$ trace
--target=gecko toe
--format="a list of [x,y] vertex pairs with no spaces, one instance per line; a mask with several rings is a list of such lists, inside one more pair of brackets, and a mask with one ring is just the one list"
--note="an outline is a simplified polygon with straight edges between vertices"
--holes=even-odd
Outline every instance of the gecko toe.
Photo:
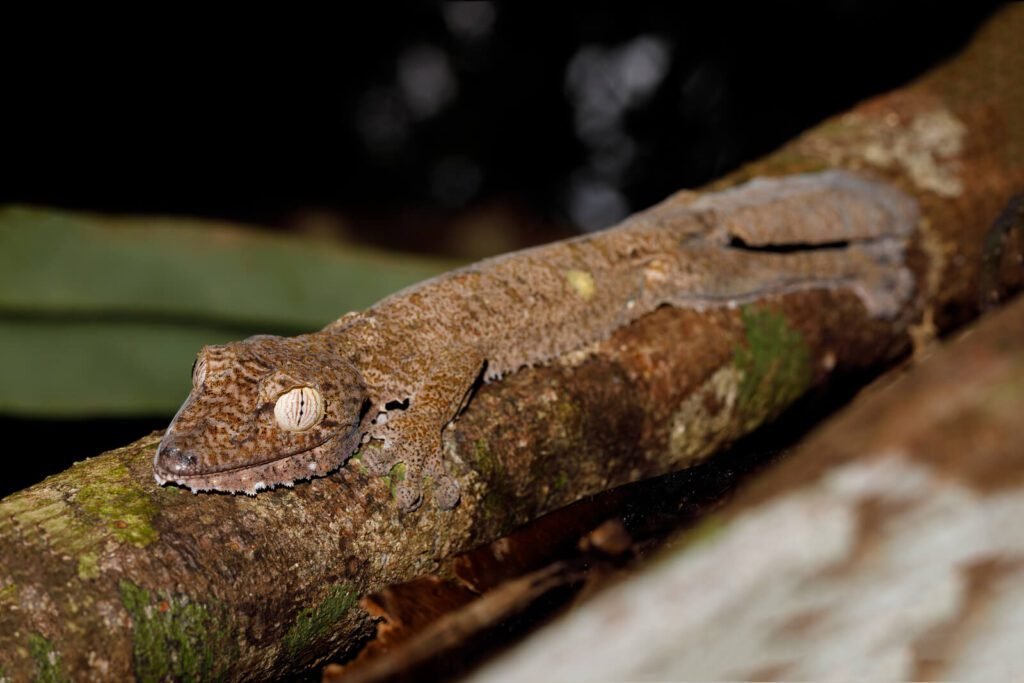
[[387,474],[394,464],[395,460],[394,455],[389,453],[382,447],[371,444],[369,447],[362,449],[361,455],[362,463],[370,474],[374,476],[382,476]]
[[444,475],[435,479],[434,500],[437,507],[442,510],[449,510],[455,507],[460,498],[460,488],[458,483],[452,476]]
[[420,488],[417,484],[407,479],[398,483],[395,487],[394,494],[399,508],[404,512],[410,512],[416,510],[420,505],[422,501],[422,494]]

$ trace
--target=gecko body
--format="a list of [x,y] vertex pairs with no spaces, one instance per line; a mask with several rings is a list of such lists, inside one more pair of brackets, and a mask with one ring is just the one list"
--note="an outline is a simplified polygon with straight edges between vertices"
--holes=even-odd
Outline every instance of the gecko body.
[[179,483],[192,489],[250,493],[326,474],[343,464],[356,450],[371,473],[384,474],[399,462],[406,465],[405,477],[394,489],[400,509],[413,510],[421,503],[423,479],[430,477],[437,506],[448,509],[457,503],[460,490],[442,463],[441,433],[465,405],[477,380],[492,381],[526,366],[539,364],[608,337],[611,333],[663,305],[701,309],[816,289],[848,289],[857,294],[870,316],[893,317],[912,294],[912,278],[903,263],[905,240],[917,222],[916,201],[892,187],[839,170],[775,180],[759,180],[716,194],[671,199],[608,230],[492,258],[430,279],[390,296],[365,311],[348,314],[318,332],[289,338],[262,336],[202,350],[197,359],[192,392],[170,424],[153,463],[157,481]]

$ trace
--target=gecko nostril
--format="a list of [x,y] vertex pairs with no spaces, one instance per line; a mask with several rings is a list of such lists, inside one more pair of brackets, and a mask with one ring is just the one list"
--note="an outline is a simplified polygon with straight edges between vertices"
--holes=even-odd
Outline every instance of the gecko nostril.
[[176,446],[162,446],[158,452],[158,459],[163,469],[179,474],[188,472],[195,469],[198,459],[194,454],[187,452]]

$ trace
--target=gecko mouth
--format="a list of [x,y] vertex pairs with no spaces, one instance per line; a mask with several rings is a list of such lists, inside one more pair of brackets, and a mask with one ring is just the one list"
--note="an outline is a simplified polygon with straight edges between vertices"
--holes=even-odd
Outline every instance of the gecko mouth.
[[[339,448],[323,449],[334,439],[329,439],[318,446],[263,463],[209,472],[184,473],[165,466],[164,459],[168,450],[160,446],[154,459],[154,479],[160,485],[171,483],[183,486],[195,493],[202,491],[214,491],[254,495],[261,490],[282,486],[290,487],[296,482],[327,475],[342,465],[354,449]],[[174,454],[180,460],[185,457],[186,464],[194,466],[188,459],[188,455]]]

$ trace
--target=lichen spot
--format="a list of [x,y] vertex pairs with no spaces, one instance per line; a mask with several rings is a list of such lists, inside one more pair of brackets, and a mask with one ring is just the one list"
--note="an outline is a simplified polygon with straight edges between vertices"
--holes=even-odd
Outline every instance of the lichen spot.
[[947,110],[941,109],[920,114],[903,126],[893,125],[881,130],[878,138],[867,143],[861,151],[864,160],[873,165],[885,168],[898,167],[903,169],[918,188],[946,197],[954,198],[963,193],[961,156],[968,127]]
[[568,270],[566,274],[567,281],[579,297],[585,300],[589,300],[594,296],[596,289],[593,277],[589,272],[578,270]]
[[643,270],[643,274],[646,284],[651,285],[665,282],[668,278],[668,272],[669,268],[668,264],[663,261],[656,259],[652,259]]

